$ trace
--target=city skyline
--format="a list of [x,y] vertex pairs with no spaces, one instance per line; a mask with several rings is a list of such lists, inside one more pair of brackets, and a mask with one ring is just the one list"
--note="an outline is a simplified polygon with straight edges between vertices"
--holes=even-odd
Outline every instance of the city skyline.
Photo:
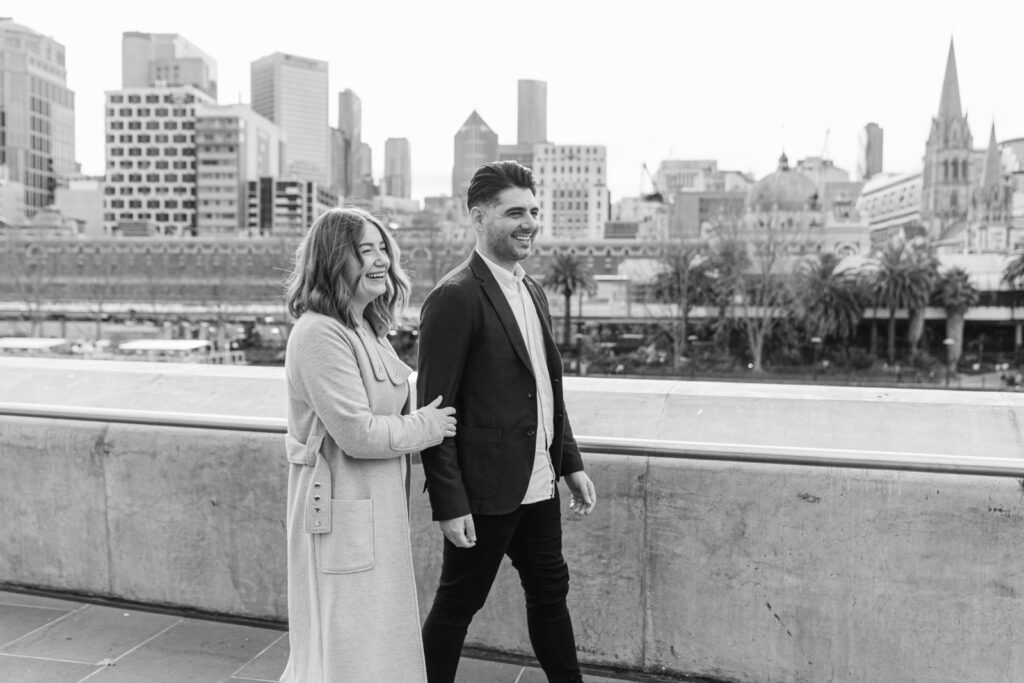
[[[103,173],[103,92],[121,88],[121,35],[126,31],[178,33],[217,60],[219,103],[249,102],[250,63],[278,50],[330,63],[328,125],[337,121],[337,93],[349,87],[363,102],[363,137],[382,161],[386,137],[407,137],[412,147],[412,197],[450,194],[454,133],[474,109],[496,131],[503,145],[517,141],[517,80],[534,79],[547,82],[549,140],[558,144],[605,145],[608,150],[608,185],[614,201],[647,189],[641,168],[644,161],[653,170],[663,159],[717,159],[720,168],[748,172],[758,179],[773,170],[783,149],[792,160],[824,154],[854,175],[858,132],[868,122],[877,122],[885,131],[884,171],[907,171],[920,164],[932,117],[936,114],[949,40],[954,39],[962,100],[977,144],[982,144],[993,121],[999,140],[1024,136],[1024,92],[1015,87],[1011,61],[1016,37],[1024,23],[1024,10],[989,1],[974,3],[967,18],[960,3],[935,3],[925,12],[869,1],[846,13],[825,13],[819,3],[793,2],[688,8],[676,3],[633,2],[626,16],[605,16],[583,3],[518,3],[514,10],[484,15],[471,2],[449,2],[440,10],[409,3],[399,12],[367,6],[346,7],[346,15],[326,15],[316,3],[292,2],[288,17],[242,16],[234,6],[185,1],[169,7],[128,0],[105,3],[102,22],[84,5],[59,0],[46,5],[12,0],[2,13],[66,46],[68,85],[75,93],[76,157],[87,174]],[[379,160],[373,178],[383,177]]]

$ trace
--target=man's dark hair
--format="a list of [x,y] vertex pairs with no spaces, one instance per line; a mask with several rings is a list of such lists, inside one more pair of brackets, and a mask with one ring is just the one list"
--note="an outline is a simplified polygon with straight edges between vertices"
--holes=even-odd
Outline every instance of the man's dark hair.
[[487,163],[479,167],[474,174],[469,185],[467,195],[467,208],[471,209],[478,205],[486,205],[492,203],[500,192],[513,187],[528,189],[536,196],[536,186],[533,172],[528,168],[515,161],[507,160]]

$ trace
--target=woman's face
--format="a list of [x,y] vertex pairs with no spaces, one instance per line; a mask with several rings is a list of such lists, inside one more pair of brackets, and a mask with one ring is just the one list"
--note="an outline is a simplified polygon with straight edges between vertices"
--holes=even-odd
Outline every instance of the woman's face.
[[361,236],[356,243],[356,251],[362,256],[362,264],[353,254],[346,257],[349,261],[347,270],[354,275],[353,294],[351,305],[359,314],[373,300],[386,293],[388,273],[391,263],[385,240],[378,227],[369,221],[364,221]]

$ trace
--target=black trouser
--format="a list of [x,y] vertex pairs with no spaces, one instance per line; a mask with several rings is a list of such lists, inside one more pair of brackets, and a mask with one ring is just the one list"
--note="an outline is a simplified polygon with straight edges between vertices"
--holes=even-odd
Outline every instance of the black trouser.
[[568,568],[563,558],[561,544],[562,537],[560,505],[557,495],[554,499],[521,506],[511,514],[494,516],[474,515],[477,544],[470,548],[458,548],[445,538],[440,583],[430,612],[423,627],[424,650],[429,683],[450,683],[454,681],[465,636],[474,615],[483,606],[504,555],[508,555],[518,572],[525,592],[529,635],[537,658],[550,683],[581,683],[582,679],[577,659],[573,629],[566,603],[569,579]]

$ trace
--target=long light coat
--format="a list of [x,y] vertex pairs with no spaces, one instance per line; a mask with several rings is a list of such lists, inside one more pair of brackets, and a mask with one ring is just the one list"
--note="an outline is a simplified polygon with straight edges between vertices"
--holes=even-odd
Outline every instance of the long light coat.
[[285,365],[289,402],[289,425],[286,440],[289,463],[287,529],[288,551],[288,600],[290,655],[282,680],[291,683],[419,683],[425,679],[408,518],[408,453],[439,443],[444,435],[441,421],[419,413],[407,414],[410,368],[397,357],[379,323],[372,332],[356,331],[327,316],[307,311],[296,323],[289,338]]

